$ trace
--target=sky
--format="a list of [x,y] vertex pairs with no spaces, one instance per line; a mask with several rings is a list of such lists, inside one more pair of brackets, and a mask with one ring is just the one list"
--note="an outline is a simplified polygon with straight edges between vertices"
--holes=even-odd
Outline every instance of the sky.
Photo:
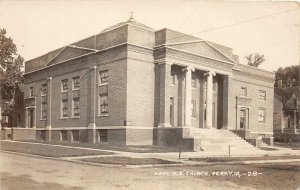
[[245,56],[254,53],[264,54],[266,60],[259,68],[274,71],[281,67],[300,64],[300,34],[299,30],[300,18],[300,4],[295,2],[261,1],[222,1],[168,0],[114,0],[110,1],[106,0],[80,0],[43,1],[19,0],[0,0],[0,28],[5,28],[8,36],[12,38],[18,49],[18,53],[27,60],[32,59],[53,50],[98,33],[106,28],[129,19],[132,11],[135,20],[157,30],[167,28],[188,34],[232,48],[234,54],[238,55],[242,64],[246,63]]

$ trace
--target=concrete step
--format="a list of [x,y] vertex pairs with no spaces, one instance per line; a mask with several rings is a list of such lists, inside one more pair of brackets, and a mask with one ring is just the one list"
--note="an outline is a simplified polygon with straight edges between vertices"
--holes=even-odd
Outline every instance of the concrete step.
[[246,141],[230,131],[226,130],[218,130],[213,128],[211,129],[207,129],[191,128],[190,132],[190,136],[200,138],[201,140],[201,148],[206,152],[228,152],[229,150],[229,146],[230,144],[230,149],[235,151],[236,152],[242,152],[251,150],[252,151],[257,151],[258,149],[247,142]]

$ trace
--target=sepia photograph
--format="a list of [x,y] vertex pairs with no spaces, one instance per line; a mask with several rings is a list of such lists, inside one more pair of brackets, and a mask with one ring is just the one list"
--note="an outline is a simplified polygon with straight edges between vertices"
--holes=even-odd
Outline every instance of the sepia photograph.
[[9,190],[199,190],[300,190],[300,1],[290,1],[158,0],[0,0],[0,190]]

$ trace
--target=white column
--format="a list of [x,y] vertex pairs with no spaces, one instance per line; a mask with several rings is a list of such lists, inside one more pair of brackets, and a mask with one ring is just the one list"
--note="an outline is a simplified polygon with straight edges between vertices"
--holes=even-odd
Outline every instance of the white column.
[[46,141],[51,142],[52,139],[51,134],[52,134],[51,131],[52,127],[51,125],[52,115],[51,111],[52,113],[52,77],[48,77],[47,80],[47,121],[46,130],[47,128],[46,133]]
[[215,73],[211,71],[205,74],[207,77],[207,81],[206,98],[206,126],[207,128],[211,128],[213,123],[213,112],[212,114],[213,108],[213,76],[215,76]]
[[51,130],[51,118],[52,114],[51,116],[52,98],[52,77],[48,77],[47,80],[48,80],[47,93],[47,123],[46,128],[50,130]]
[[192,67],[188,67],[184,70],[186,71],[185,82],[185,125],[186,127],[190,127],[191,125],[191,97],[192,99],[191,89],[192,71],[196,70]]
[[170,122],[170,90],[171,70],[171,64],[166,62],[164,62],[159,65],[159,80],[160,96],[159,94],[160,101],[159,99],[160,105],[160,115],[159,127],[171,127]]
[[97,107],[96,103],[97,93],[96,95],[97,89],[96,85],[97,79],[96,66],[92,66],[94,67],[90,68],[90,93],[90,100],[89,104],[90,108],[90,115],[89,128],[95,128],[96,126],[96,121],[95,123],[96,117],[97,110],[96,112]]
[[92,66],[94,67],[90,68],[90,89],[89,93],[90,97],[89,100],[91,101],[87,104],[90,106],[89,114],[88,137],[88,142],[91,143],[95,144],[96,142],[96,116],[97,110],[96,112],[97,104],[96,100],[97,94],[97,85],[96,87],[97,79],[97,66]]

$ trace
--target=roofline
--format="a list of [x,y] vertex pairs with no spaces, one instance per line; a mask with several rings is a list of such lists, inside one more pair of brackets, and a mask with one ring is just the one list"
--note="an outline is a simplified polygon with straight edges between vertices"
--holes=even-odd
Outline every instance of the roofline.
[[[245,64],[238,63],[235,65],[247,67],[252,69],[259,70],[265,72],[267,72],[271,74],[275,74],[275,72],[274,71],[270,71],[256,67],[247,65]],[[240,70],[236,68],[234,68],[237,70]]]
[[[103,29],[107,31],[100,31],[102,32],[95,34],[97,35],[104,34],[104,33],[112,31],[122,27],[126,25],[129,25],[140,28],[154,32],[157,30],[153,29],[147,28],[144,27],[135,25],[127,21],[128,22],[123,22],[125,23],[119,26],[120,27],[109,29],[109,30]],[[106,28],[108,29],[110,27]]]
[[58,57],[58,55],[59,55],[68,47],[66,46],[64,47],[63,47],[61,51],[58,52],[51,60],[46,63],[46,65],[47,65],[53,61],[54,59]]
[[56,64],[46,65],[45,67],[35,70],[28,72],[23,74],[23,76],[37,72],[51,67],[64,63],[69,61],[76,60],[76,59],[80,58],[93,54],[94,54],[99,52],[92,52],[79,56],[66,60],[62,61],[63,62],[59,62]]
[[163,45],[155,46],[154,49],[157,49],[165,47],[171,49],[185,53],[200,57],[206,58],[208,59],[217,61],[233,65],[236,64],[228,61],[226,61],[222,60],[209,57],[202,55],[189,52],[175,48],[167,46],[164,44]]
[[153,50],[153,48],[148,47],[134,44],[132,43],[124,42],[126,43],[123,43],[113,46],[100,50],[98,50],[94,52],[92,52],[79,56],[66,60],[63,61],[56,64],[50,65],[47,66],[36,70],[25,73],[23,74],[26,75],[31,74],[35,72],[43,70],[51,67],[60,64],[70,61],[75,60],[79,58],[84,57],[89,55],[98,53],[109,50],[110,49],[111,49],[125,45],[133,45],[141,48],[150,49],[148,50]]
[[[186,44],[193,43],[206,42],[204,40],[198,39],[200,40],[187,41],[183,42],[171,43],[165,43],[165,45],[177,45]],[[163,43],[162,45],[164,45]]]
[[79,49],[87,50],[94,51],[94,52],[99,51],[97,49],[89,48],[79,46],[73,45],[69,45],[66,47],[69,47]]
[[204,42],[217,51],[230,60],[234,63],[238,63],[226,55],[212,44],[210,42],[206,41],[204,41]]
[[[29,62],[35,59],[43,57],[45,55],[60,49],[63,49],[67,46],[62,46],[62,47],[49,51],[48,52],[41,55],[37,57],[29,59],[30,60],[25,61],[25,63]],[[59,50],[59,52],[60,52],[60,51]]]

